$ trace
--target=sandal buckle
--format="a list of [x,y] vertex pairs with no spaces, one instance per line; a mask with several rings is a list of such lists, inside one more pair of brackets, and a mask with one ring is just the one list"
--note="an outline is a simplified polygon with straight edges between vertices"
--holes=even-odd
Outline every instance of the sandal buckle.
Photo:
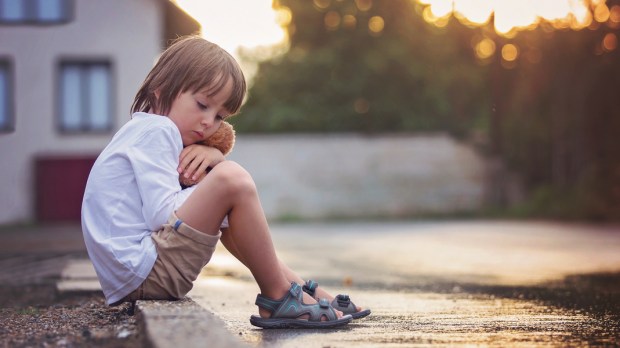
[[291,287],[289,290],[290,294],[294,297],[297,298],[300,293],[301,289],[301,288],[297,283],[293,282],[291,283]]
[[303,286],[302,288],[304,292],[308,293],[310,296],[314,297],[316,288],[318,287],[318,283],[312,280],[308,280]]
[[346,307],[351,303],[350,298],[348,295],[344,294],[339,294],[341,295],[337,295],[336,299],[339,306]]

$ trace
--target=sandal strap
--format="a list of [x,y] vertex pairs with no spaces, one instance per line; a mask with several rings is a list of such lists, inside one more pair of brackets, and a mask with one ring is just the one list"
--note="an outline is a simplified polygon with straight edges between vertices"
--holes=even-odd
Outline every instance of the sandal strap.
[[315,297],[315,290],[318,288],[319,284],[315,281],[311,280],[307,280],[304,285],[303,287],[303,291],[309,294],[310,296]]
[[273,312],[278,308],[281,303],[281,301],[271,299],[264,296],[260,294],[258,294],[256,299],[255,304],[261,308],[268,310],[269,312]]
[[[349,314],[357,312],[357,307],[355,305],[350,299],[349,295],[345,294],[338,294],[331,303],[331,307],[344,313],[345,314]],[[304,292],[315,298],[315,292],[319,285],[316,281],[311,280],[307,280],[304,286],[302,287]]]
[[297,298],[301,288],[299,285],[293,282],[290,289],[288,293],[284,295],[281,299],[277,300],[272,299],[262,295],[263,294],[258,294],[256,299],[255,304],[256,305],[273,313],[278,309],[286,299],[290,296]]
[[291,287],[284,297],[278,300],[271,299],[259,294],[256,299],[255,304],[260,307],[265,309],[271,312],[271,318],[288,318],[295,319],[306,314],[309,316],[308,321],[321,321],[324,316],[329,321],[338,320],[336,313],[327,299],[320,299],[317,304],[303,304],[303,292],[302,287],[294,282],[292,282]]

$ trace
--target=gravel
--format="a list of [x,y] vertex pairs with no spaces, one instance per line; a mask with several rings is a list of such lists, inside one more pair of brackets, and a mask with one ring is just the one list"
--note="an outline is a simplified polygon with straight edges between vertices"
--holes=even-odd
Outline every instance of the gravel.
[[138,333],[133,305],[128,303],[115,307],[110,307],[106,305],[102,294],[97,293],[81,294],[61,297],[57,294],[54,284],[34,284],[29,285],[15,286],[0,285],[0,347],[138,347],[143,345]]

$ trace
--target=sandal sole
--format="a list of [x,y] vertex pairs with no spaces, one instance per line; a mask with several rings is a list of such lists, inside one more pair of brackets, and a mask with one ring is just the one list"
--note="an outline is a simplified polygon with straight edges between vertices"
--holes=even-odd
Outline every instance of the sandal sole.
[[351,322],[353,318],[350,316],[344,316],[343,318],[336,320],[314,322],[301,319],[268,319],[252,315],[250,319],[250,323],[255,326],[267,329],[280,329],[291,328],[298,329],[302,328],[315,329],[326,329],[338,327],[346,325]]
[[355,313],[350,313],[353,319],[360,319],[365,317],[371,314],[371,310],[370,309],[366,309]]

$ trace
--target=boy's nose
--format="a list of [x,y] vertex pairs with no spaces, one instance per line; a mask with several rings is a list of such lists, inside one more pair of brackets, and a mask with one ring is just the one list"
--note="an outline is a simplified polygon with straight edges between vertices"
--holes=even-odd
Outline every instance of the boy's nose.
[[207,117],[202,120],[201,123],[204,127],[208,128],[212,126],[214,122],[212,118],[211,117]]

